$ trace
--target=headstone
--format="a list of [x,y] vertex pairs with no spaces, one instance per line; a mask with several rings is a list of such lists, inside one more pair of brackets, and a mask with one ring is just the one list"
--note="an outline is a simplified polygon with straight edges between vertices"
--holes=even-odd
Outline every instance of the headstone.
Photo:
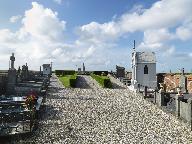
[[81,74],[81,68],[78,68],[78,73]]
[[116,65],[116,77],[119,78],[124,78],[125,76],[125,69],[126,68],[122,67]]
[[25,64],[27,65],[23,65],[22,68],[21,77],[22,81],[25,81],[29,79],[29,73],[27,63]]
[[14,66],[15,56],[14,58],[14,54],[13,52],[11,58],[10,56],[11,64],[11,69],[15,69]]
[[185,93],[187,93],[187,78],[184,73],[184,67],[182,70],[182,73],[180,77],[179,86],[180,87],[182,92]]
[[43,75],[45,75],[50,76],[51,74],[51,65],[49,64],[43,64]]
[[11,58],[10,56],[11,66],[8,71],[8,79],[6,92],[8,95],[12,95],[15,94],[15,87],[16,83],[17,75],[16,69],[14,67],[14,63],[15,59],[14,54],[13,52]]

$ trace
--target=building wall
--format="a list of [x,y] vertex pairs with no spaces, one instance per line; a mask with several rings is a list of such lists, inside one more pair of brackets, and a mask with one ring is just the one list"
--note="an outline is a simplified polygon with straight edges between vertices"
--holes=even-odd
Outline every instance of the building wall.
[[[136,77],[137,82],[143,86],[146,86],[150,88],[154,88],[152,89],[156,88],[157,84],[156,75],[156,64],[154,63],[139,63],[141,64],[137,64],[137,71],[136,75],[137,79]],[[148,74],[144,74],[144,68],[146,64],[148,68]]]
[[[171,91],[171,90],[176,92],[176,89],[175,88],[179,86],[180,76],[179,74],[165,74],[164,79],[164,84],[166,84],[166,87],[167,91]],[[189,93],[192,93],[192,74],[188,74],[184,76],[188,77],[187,78],[187,89]]]
[[43,69],[43,73],[44,75],[48,75],[51,74],[51,67],[44,67]]

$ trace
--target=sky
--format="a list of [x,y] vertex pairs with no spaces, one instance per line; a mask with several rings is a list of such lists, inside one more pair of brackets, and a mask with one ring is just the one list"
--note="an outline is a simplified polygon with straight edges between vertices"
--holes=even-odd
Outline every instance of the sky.
[[192,8],[192,0],[115,0],[37,0],[19,0],[15,1],[11,0],[0,0],[0,69],[8,69],[9,65],[9,58],[11,53],[15,53],[16,60],[15,67],[21,66],[27,62],[29,66],[29,69],[38,70],[41,64],[53,62],[53,69],[73,69],[77,70],[78,67],[82,67],[82,63],[85,63],[86,70],[115,70],[116,65],[122,66],[131,71],[131,56],[133,45],[133,41],[136,40],[136,51],[151,51],[156,53],[157,68],[157,72],[178,72],[182,67],[188,72],[192,71]]

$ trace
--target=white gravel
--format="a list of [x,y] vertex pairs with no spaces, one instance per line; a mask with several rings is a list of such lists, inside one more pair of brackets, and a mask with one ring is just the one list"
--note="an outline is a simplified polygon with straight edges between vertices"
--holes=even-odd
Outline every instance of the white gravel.
[[[71,143],[69,144],[78,143],[118,143],[158,143],[156,144],[165,143],[192,143],[192,134],[185,123],[181,122],[177,118],[170,114],[167,114],[151,103],[143,99],[141,95],[134,94],[127,89],[105,89],[96,87],[95,89],[93,84],[90,89],[70,88],[64,89],[58,81],[55,76],[51,78],[51,84],[46,102],[47,108],[46,112],[43,115],[43,119],[40,121],[38,130],[34,133],[32,137],[21,140],[17,143],[26,143],[30,142],[46,144],[51,143],[55,144],[62,143]],[[95,83],[90,77],[86,77],[87,83]]]

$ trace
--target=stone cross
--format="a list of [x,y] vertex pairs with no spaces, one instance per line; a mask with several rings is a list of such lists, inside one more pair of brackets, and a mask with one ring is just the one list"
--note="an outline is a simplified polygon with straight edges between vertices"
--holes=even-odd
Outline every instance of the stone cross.
[[11,64],[11,69],[14,69],[14,63],[15,59],[14,54],[13,52],[11,58],[10,56]]

